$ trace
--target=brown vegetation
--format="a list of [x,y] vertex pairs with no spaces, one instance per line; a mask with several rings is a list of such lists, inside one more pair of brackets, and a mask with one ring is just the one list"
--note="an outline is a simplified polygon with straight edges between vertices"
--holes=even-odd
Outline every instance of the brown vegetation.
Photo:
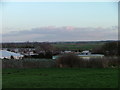
[[80,58],[79,57],[73,54],[69,53],[70,54],[66,54],[62,56],[57,59],[57,66],[60,67],[79,67],[80,62],[79,64]]
[[6,59],[2,60],[2,68],[47,68],[56,67],[55,62],[53,60],[49,59],[29,59],[17,60],[13,59],[9,60]]
[[65,55],[64,55],[60,57],[56,60],[57,66],[62,68],[69,67],[73,67],[88,68],[106,68],[110,67],[114,68],[120,66],[120,62],[117,57],[111,57],[97,58],[92,58],[88,60],[83,59],[73,54],[67,54]]

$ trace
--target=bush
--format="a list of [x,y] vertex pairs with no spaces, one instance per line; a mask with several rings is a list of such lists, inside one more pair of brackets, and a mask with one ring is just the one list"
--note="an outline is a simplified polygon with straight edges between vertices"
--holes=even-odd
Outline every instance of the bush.
[[18,60],[12,59],[8,60],[6,59],[2,60],[2,67],[5,68],[45,68],[56,67],[57,64],[57,67],[73,67],[88,68],[110,68],[108,67],[113,68],[117,68],[119,66],[120,68],[120,62],[119,57],[112,57],[96,58],[92,58],[88,60],[86,60],[82,59],[77,56],[73,54],[66,54],[62,56],[57,59],[56,61],[52,59],[36,59],[30,58],[32,59],[28,58],[27,60],[27,58],[22,60]]
[[106,68],[110,67],[115,68],[119,66],[120,66],[120,60],[119,62],[118,57],[111,57],[97,58],[90,58],[89,60],[85,60],[73,54],[66,54],[58,58],[56,62],[57,62],[57,67],[73,67],[88,68]]
[[119,57],[109,57],[105,59],[108,59],[108,66],[110,67],[114,67],[112,68],[120,66],[120,62]]
[[79,67],[80,63],[80,58],[79,57],[75,55],[70,53],[71,54],[66,54],[62,56],[57,59],[57,66],[60,67]]
[[108,60],[106,60],[103,58],[90,58],[90,59],[87,66],[89,68],[104,68],[108,67]]

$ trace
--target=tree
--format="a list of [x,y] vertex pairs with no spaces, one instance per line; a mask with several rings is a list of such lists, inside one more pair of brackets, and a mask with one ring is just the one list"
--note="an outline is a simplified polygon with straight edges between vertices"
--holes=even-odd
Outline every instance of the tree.
[[119,52],[120,44],[119,46],[120,42],[116,41],[112,41],[114,42],[108,42],[101,46],[93,49],[92,52],[95,53],[99,53],[110,56],[119,55],[120,53],[119,54],[120,50]]
[[11,54],[11,59],[15,59],[14,58]]
[[110,42],[108,43],[107,43],[102,47],[105,54],[108,55],[118,55],[118,42]]

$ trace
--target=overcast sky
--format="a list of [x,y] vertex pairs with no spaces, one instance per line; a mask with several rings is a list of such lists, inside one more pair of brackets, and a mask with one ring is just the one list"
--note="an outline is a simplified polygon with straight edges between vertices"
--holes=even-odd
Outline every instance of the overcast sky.
[[2,18],[3,22],[2,23],[3,29],[2,30],[3,42],[26,41],[83,41],[92,40],[90,41],[99,40],[117,40],[118,38],[118,29],[117,31],[118,23],[118,3],[116,2],[3,2],[5,3],[0,3],[2,6],[2,11],[0,14],[2,13]]

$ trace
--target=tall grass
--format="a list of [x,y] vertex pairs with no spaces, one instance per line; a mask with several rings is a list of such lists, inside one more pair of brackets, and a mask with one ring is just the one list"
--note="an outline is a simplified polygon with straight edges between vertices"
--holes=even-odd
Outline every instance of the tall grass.
[[43,68],[41,67],[45,68],[50,67],[55,67],[55,61],[54,61],[51,59],[28,59],[18,60],[12,59],[14,60],[2,60],[2,67],[5,68]]

